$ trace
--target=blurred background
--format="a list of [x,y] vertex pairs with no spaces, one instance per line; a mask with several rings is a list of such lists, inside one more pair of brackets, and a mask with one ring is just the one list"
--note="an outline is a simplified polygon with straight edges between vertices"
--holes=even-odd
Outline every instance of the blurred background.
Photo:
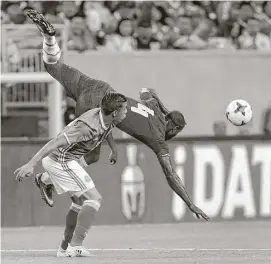
[[[62,48],[64,62],[80,70],[89,76],[107,81],[118,91],[137,99],[140,88],[145,87],[154,88],[168,108],[182,111],[188,124],[177,141],[170,144],[174,165],[183,178],[193,175],[185,181],[194,198],[216,219],[271,217],[270,197],[271,175],[270,170],[271,144],[267,138],[271,131],[271,74],[271,2],[267,1],[28,1],[1,1],[1,67],[2,183],[11,188],[2,190],[5,213],[2,219],[5,225],[21,225],[60,224],[65,210],[48,210],[39,199],[37,190],[28,186],[17,186],[11,173],[46,142],[44,138],[52,137],[61,127],[74,119],[74,102],[65,95],[57,84],[49,78],[45,72],[41,56],[42,36],[23,13],[23,8],[28,5],[43,13],[57,28],[57,38]],[[185,209],[168,188],[153,154],[145,146],[119,141],[119,162],[113,169],[107,163],[107,150],[103,152],[101,160],[102,171],[97,163],[90,172],[97,180],[105,201],[98,223],[124,223],[135,215],[135,221],[156,222],[165,222],[185,219]],[[252,105],[253,121],[244,127],[234,127],[225,119],[225,107],[233,99],[245,99]],[[138,204],[133,205],[135,213],[131,213],[131,202],[125,203],[125,183],[128,179],[143,182],[138,189],[145,195],[140,208]],[[234,186],[237,195],[243,185],[245,192],[238,199],[226,188]],[[195,191],[198,183],[206,180],[206,189]],[[116,129],[114,134],[117,140],[126,136]],[[112,208],[117,208],[119,214],[111,218]],[[58,198],[64,209],[68,201]],[[156,187],[164,194],[159,197],[155,192]],[[242,140],[235,141],[235,136],[245,136]],[[221,184],[219,194],[213,190]],[[154,181],[152,175],[159,175],[158,180]],[[220,136],[234,136],[222,140]],[[188,137],[200,137],[195,141]],[[132,176],[124,176],[127,170]],[[112,173],[115,177],[107,178]],[[187,216],[191,222],[193,217]],[[28,197],[23,199],[26,192]]]

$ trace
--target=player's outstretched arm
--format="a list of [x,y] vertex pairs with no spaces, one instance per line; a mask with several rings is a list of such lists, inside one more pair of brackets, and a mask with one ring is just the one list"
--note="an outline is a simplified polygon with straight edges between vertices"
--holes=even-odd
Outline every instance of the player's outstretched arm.
[[182,182],[182,181],[175,171],[173,170],[170,158],[170,156],[161,156],[163,157],[159,157],[159,161],[166,177],[167,181],[170,186],[175,192],[177,194],[181,197],[191,211],[196,214],[197,218],[201,217],[207,221],[209,221],[210,220],[208,216],[200,209],[194,205],[187,192]]
[[69,144],[64,136],[65,135],[62,135],[49,141],[45,146],[41,148],[29,162],[16,170],[14,173],[15,175],[16,173],[16,180],[22,181],[23,178],[28,177],[33,175],[34,168],[41,159],[45,157],[54,150],[58,148]]

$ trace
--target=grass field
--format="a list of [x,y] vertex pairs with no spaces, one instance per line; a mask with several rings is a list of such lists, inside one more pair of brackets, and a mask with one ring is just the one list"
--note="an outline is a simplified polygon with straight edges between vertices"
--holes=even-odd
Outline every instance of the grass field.
[[271,221],[264,222],[241,222],[207,223],[200,222],[196,223],[167,224],[163,225],[150,225],[93,227],[85,243],[86,247],[91,249],[92,253],[96,255],[94,258],[56,258],[56,249],[62,237],[63,227],[8,228],[2,228],[2,249],[1,251],[3,264],[11,264],[16,263],[21,264],[32,263],[42,264],[61,263],[116,264],[150,264],[155,263],[160,264],[164,264],[168,263],[173,264],[187,263],[200,264],[226,264],[241,263],[252,264],[271,263]]

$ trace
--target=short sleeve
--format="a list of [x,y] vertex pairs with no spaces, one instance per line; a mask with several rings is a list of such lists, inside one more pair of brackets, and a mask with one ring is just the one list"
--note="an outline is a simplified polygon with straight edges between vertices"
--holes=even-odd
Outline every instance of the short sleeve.
[[153,147],[153,150],[157,156],[158,157],[164,156],[168,156],[169,154],[169,149],[168,145],[164,139],[165,138],[157,138],[155,143]]

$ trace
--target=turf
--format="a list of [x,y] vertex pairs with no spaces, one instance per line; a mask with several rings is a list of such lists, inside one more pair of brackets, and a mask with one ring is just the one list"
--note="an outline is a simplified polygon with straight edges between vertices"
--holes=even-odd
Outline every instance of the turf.
[[109,226],[101,226],[93,227],[84,245],[91,250],[96,256],[92,258],[56,258],[56,250],[62,237],[63,227],[6,228],[2,228],[2,263],[12,264],[15,263],[21,264],[32,263],[42,264],[61,263],[116,264],[150,264],[155,263],[159,264],[166,263],[177,264],[181,263],[208,264],[237,264],[241,263],[252,264],[271,263],[271,223],[267,221],[265,222],[251,222],[189,223],[154,225]]

